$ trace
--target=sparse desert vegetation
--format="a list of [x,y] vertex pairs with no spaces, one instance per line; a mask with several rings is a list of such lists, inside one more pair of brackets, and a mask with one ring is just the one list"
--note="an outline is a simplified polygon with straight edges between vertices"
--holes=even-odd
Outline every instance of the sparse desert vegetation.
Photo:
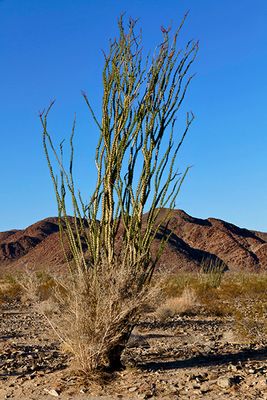
[[[209,278],[203,272],[198,274],[194,273],[177,273],[167,277],[154,277],[157,282],[161,282],[162,292],[152,302],[141,310],[140,318],[132,332],[122,356],[126,370],[112,375],[102,375],[102,380],[93,382],[75,374],[73,352],[69,350],[69,345],[60,340],[45,316],[49,315],[52,321],[59,321],[59,318],[53,319],[53,313],[60,312],[55,307],[55,299],[49,283],[55,288],[55,282],[59,279],[32,273],[31,278],[40,290],[40,295],[35,291],[34,301],[29,302],[26,283],[21,288],[18,278],[25,282],[30,278],[19,275],[17,279],[1,277],[1,309],[2,317],[0,326],[1,338],[0,374],[1,384],[0,395],[15,398],[22,396],[29,399],[40,398],[49,398],[49,392],[63,399],[76,398],[92,399],[96,396],[107,396],[111,399],[123,398],[127,399],[162,398],[168,399],[209,398],[220,396],[227,398],[263,398],[266,391],[266,377],[267,371],[266,354],[267,332],[266,328],[267,298],[266,284],[267,274],[248,273],[238,274],[225,272],[218,287],[211,286]],[[73,323],[73,333],[77,335],[76,327]],[[86,355],[89,349],[80,353]],[[70,319],[66,323],[72,323],[70,314]]]
[[169,277],[166,282],[164,288],[169,303],[171,298],[174,304],[184,297],[185,290],[190,290],[193,296],[192,306],[187,310],[192,312],[197,306],[207,314],[220,317],[231,317],[234,325],[237,336],[257,341],[263,335],[267,333],[266,317],[267,307],[266,301],[267,297],[267,273],[233,273],[225,272],[220,279],[220,284],[214,285],[213,273],[201,273],[197,274],[185,274]]
[[183,121],[178,120],[192,79],[191,70],[198,52],[198,41],[190,40],[180,48],[180,35],[187,16],[173,34],[170,28],[161,27],[162,40],[152,55],[144,56],[141,32],[136,31],[137,21],[120,17],[118,21],[118,38],[111,40],[103,61],[101,110],[94,111],[88,95],[81,93],[98,134],[94,160],[88,164],[96,165],[96,180],[92,192],[83,197],[75,183],[75,152],[76,116],[73,122],[66,159],[63,141],[57,149],[49,123],[55,100],[39,114],[42,130],[43,148],[55,194],[59,216],[41,221],[23,230],[14,230],[0,233],[0,261],[2,266],[0,284],[0,399],[48,399],[52,397],[66,399],[193,399],[204,398],[267,399],[267,239],[265,233],[244,229],[215,218],[200,219],[192,217],[181,210],[175,210],[176,199],[189,169],[181,173],[178,167],[178,154],[194,118],[193,112],[187,112]]

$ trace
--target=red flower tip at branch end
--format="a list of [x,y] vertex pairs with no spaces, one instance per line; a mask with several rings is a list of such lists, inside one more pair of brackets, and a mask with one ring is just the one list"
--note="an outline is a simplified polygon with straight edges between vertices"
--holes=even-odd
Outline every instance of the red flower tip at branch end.
[[171,27],[169,27],[166,29],[165,27],[161,26],[161,28],[160,28],[162,33],[165,34],[169,33],[171,29]]
[[42,118],[45,111],[45,109],[43,109],[43,110],[38,112],[39,118]]
[[161,28],[162,33],[167,33],[167,31],[162,25]]

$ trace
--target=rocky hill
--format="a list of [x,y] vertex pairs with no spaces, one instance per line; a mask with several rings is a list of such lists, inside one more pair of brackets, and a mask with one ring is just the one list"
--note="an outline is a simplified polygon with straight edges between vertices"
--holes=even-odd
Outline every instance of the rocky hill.
[[[267,270],[267,233],[257,232],[241,228],[225,221],[213,218],[203,219],[193,217],[181,210],[174,210],[168,225],[170,239],[160,261],[160,265],[172,270],[199,270],[205,260],[223,263],[231,270]],[[59,236],[59,230],[57,218],[48,218],[30,226],[24,230],[14,230],[0,233],[0,268],[22,268],[26,266],[39,268],[58,268],[63,265],[65,260]],[[153,251],[156,251],[161,236],[160,232],[153,245]],[[160,216],[167,211],[163,209]]]

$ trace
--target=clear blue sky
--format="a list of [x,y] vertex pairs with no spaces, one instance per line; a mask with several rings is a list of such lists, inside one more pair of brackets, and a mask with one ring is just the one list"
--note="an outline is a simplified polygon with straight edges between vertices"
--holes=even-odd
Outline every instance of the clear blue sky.
[[77,132],[75,142],[79,159],[76,163],[76,174],[83,192],[88,196],[93,186],[93,157],[97,134],[80,94],[81,89],[85,90],[98,111],[100,106],[101,92],[101,70],[103,63],[101,49],[107,48],[109,38],[114,38],[117,34],[116,19],[123,12],[134,18],[139,18],[143,32],[145,49],[154,49],[161,39],[160,25],[177,27],[185,11],[189,9],[190,13],[182,35],[184,40],[194,38],[200,40],[200,51],[193,69],[197,74],[188,93],[186,108],[194,111],[196,118],[180,154],[181,166],[193,165],[176,205],[198,218],[217,217],[247,228],[267,231],[267,61],[267,0],[133,0],[129,1],[109,0],[0,0],[0,176],[1,180],[0,209],[0,231],[23,227],[48,216],[56,215],[57,210],[52,187],[42,149],[41,129],[37,113],[54,97],[58,100],[49,121],[56,141],[68,137],[74,112],[77,111]]

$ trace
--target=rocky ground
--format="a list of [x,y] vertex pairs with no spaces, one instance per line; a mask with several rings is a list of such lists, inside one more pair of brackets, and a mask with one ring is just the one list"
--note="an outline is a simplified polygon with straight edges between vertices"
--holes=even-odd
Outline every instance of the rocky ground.
[[256,343],[247,343],[236,335],[230,318],[211,317],[204,314],[179,316],[160,323],[152,316],[143,319],[133,333],[124,356],[126,370],[118,374],[116,378],[103,386],[86,384],[78,379],[70,370],[68,358],[60,351],[60,347],[47,322],[30,307],[15,304],[0,308],[0,399],[48,399],[98,399],[248,399],[267,399],[267,342],[264,338]]

